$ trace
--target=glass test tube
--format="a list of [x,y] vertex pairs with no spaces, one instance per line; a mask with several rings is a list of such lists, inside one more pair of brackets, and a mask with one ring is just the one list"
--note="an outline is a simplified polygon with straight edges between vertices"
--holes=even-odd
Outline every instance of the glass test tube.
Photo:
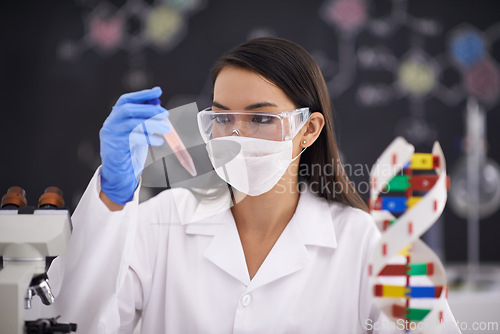
[[176,156],[181,165],[185,168],[188,173],[194,177],[197,176],[197,173],[193,160],[179,136],[177,132],[171,123],[168,118],[164,121],[170,126],[171,130],[170,132],[163,135],[168,144],[171,148]]

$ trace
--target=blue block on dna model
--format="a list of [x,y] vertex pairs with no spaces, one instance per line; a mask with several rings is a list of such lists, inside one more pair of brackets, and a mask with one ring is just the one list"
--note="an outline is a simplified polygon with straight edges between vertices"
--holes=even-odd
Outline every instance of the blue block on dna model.
[[381,200],[381,209],[389,211],[393,213],[400,213],[404,212],[407,208],[407,198],[405,197],[382,197]]
[[417,287],[413,286],[411,287],[410,287],[406,294],[407,297],[416,298],[435,298],[436,296],[436,288],[433,286],[425,286]]

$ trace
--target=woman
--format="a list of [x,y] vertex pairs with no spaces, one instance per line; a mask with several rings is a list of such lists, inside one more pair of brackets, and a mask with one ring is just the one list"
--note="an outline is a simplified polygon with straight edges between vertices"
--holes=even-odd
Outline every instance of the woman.
[[[201,112],[198,118],[202,136],[206,139],[209,156],[219,176],[230,184],[234,204],[191,223],[186,223],[182,216],[196,206],[194,197],[179,189],[166,191],[138,206],[138,177],[144,164],[146,146],[131,133],[135,127],[148,120],[148,131],[160,134],[170,131],[162,120],[169,114],[157,104],[162,91],[158,88],[122,95],[100,131],[102,165],[93,178],[73,216],[73,235],[67,253],[55,260],[49,272],[49,277],[57,296],[55,306],[56,314],[62,314],[61,321],[77,322],[81,333],[130,333],[142,316],[142,333],[358,333],[369,332],[378,316],[372,304],[366,269],[371,247],[379,234],[362,201],[350,185],[341,165],[333,130],[330,101],[324,80],[312,57],[297,44],[278,38],[259,38],[243,44],[218,59],[213,72],[214,87],[212,108]],[[237,145],[241,154],[234,166],[228,161],[227,145]],[[162,140],[153,138],[151,145],[160,145]]]

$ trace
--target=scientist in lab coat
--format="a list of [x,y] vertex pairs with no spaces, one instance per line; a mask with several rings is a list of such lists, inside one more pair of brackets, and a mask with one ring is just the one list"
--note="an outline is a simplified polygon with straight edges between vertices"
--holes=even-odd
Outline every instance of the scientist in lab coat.
[[[56,298],[53,313],[63,315],[59,320],[78,323],[79,333],[131,333],[141,318],[141,333],[215,333],[330,333],[353,334],[371,332],[379,315],[372,302],[367,265],[371,249],[380,235],[362,200],[350,185],[341,163],[333,129],[331,104],[323,76],[313,59],[303,48],[292,42],[276,38],[260,38],[246,42],[221,57],[213,68],[213,104],[198,114],[200,134],[207,141],[207,152],[217,174],[229,185],[231,199],[226,206],[194,219],[185,219],[197,206],[197,198],[184,188],[167,190],[139,205],[138,186],[147,147],[132,130],[147,120],[149,133],[163,134],[170,130],[164,121],[169,113],[158,104],[162,91],[157,87],[121,96],[100,130],[102,166],[97,170],[72,217],[74,228],[67,252],[54,261],[48,273]],[[231,145],[237,145],[240,154],[228,158]],[[150,145],[162,145],[162,137],[152,136]]]

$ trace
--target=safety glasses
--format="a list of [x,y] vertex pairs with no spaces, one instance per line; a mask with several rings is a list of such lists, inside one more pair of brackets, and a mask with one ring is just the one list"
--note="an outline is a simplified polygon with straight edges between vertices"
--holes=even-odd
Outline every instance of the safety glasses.
[[277,141],[283,141],[292,139],[304,125],[310,116],[309,108],[302,108],[290,111],[278,112],[242,111],[211,110],[210,107],[199,112],[197,116],[200,132],[205,142],[211,139],[221,137],[235,135]]

